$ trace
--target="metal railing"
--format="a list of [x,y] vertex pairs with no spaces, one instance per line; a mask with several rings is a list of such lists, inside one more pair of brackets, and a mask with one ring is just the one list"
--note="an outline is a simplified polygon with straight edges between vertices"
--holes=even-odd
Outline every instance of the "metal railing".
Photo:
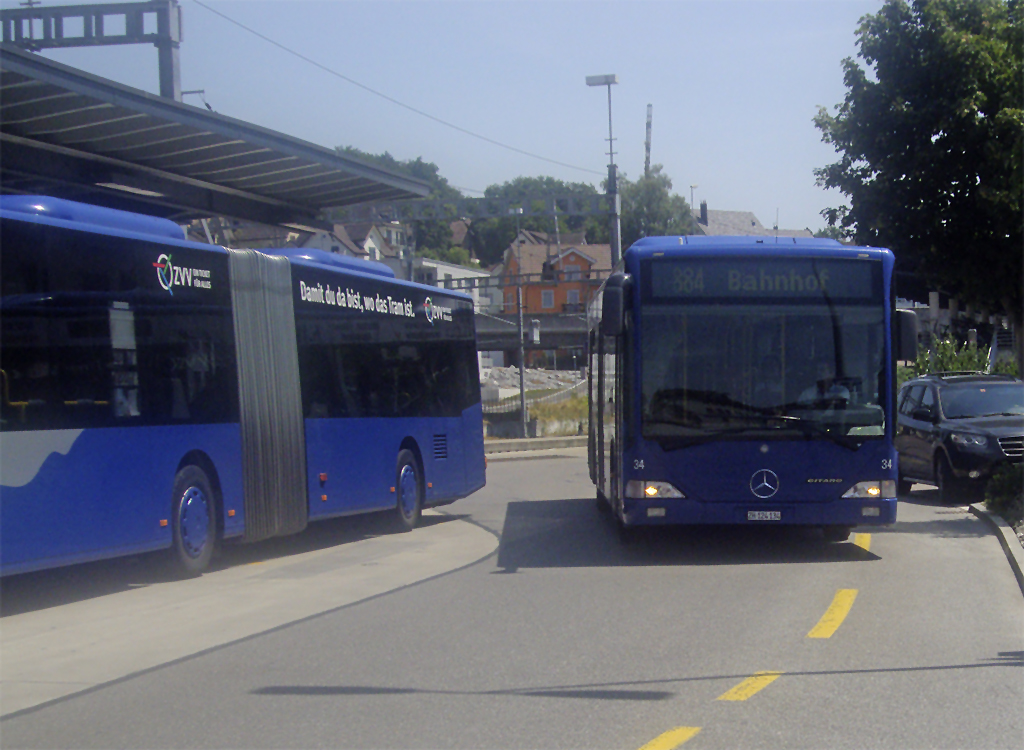
[[518,286],[562,284],[581,284],[589,286],[599,286],[611,273],[611,269],[592,269],[588,271],[571,271],[555,270],[538,273],[518,274],[505,274],[496,276],[442,279],[439,284],[445,288],[463,291],[474,289],[505,288],[514,288]]
[[[548,404],[559,403],[581,393],[585,394],[586,380],[581,380],[568,388],[545,396],[525,400],[528,408],[535,404]],[[505,413],[518,411],[520,406],[518,397],[510,397],[504,400],[493,402],[486,402],[482,403],[482,409],[485,414]]]

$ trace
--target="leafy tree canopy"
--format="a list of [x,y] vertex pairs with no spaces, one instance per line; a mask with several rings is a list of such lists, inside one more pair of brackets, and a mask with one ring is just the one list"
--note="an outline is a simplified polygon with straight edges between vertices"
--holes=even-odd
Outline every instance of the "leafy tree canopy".
[[837,224],[833,224],[812,233],[815,238],[824,238],[833,239],[841,241],[849,239],[850,232]]
[[688,202],[681,196],[671,193],[672,182],[668,175],[663,174],[663,165],[657,164],[651,167],[648,174],[631,183],[623,174],[617,179],[621,202],[621,215],[620,219],[622,238],[621,245],[624,250],[639,238],[647,236],[695,234],[696,224]]
[[[448,183],[447,179],[440,175],[438,166],[419,157],[414,160],[399,161],[386,151],[382,154],[370,154],[352,146],[336,147],[338,153],[374,164],[395,172],[425,181],[432,187],[429,197],[445,200],[455,200],[464,196]],[[417,255],[438,259],[469,266],[468,252],[452,252],[452,234],[449,221],[417,221],[414,226],[416,251]]]
[[1011,316],[1016,324],[1019,351],[1022,333],[1022,173],[1024,121],[1024,25],[1020,0],[887,0],[877,15],[864,16],[857,31],[859,54],[868,70],[849,58],[843,61],[847,94],[833,114],[820,107],[815,120],[824,141],[834,146],[840,156],[837,162],[815,171],[819,186],[841,190],[851,205],[822,211],[829,224],[852,232],[858,243],[891,247],[902,269],[922,273],[932,284],[969,302]]
[[[493,199],[522,200],[532,197],[553,195],[584,197],[598,194],[594,185],[583,183],[570,183],[547,176],[536,177],[520,177],[500,185],[491,185],[486,188],[484,197]],[[517,220],[515,216],[509,218],[474,220],[469,230],[469,241],[482,265],[491,266],[500,261],[505,250],[515,239],[517,229]],[[585,232],[588,243],[607,242],[608,233],[606,217],[580,216],[558,216],[558,233]],[[555,234],[556,230],[554,216],[520,216],[518,223],[519,228]]]

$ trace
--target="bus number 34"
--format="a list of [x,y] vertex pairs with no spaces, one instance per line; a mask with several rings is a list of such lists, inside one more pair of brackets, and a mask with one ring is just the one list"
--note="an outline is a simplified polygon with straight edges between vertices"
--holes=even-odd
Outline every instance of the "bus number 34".
[[644,468],[644,459],[635,459],[633,462],[633,470],[640,470]]

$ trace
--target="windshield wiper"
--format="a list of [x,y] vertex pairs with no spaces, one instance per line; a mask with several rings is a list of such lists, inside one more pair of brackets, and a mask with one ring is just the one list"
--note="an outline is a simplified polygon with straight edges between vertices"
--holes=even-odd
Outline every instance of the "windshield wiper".
[[828,430],[826,426],[804,418],[786,415],[786,420],[793,420],[789,423],[801,430],[808,439],[814,436],[820,436],[830,440],[836,444],[853,451],[858,450],[864,442],[848,436],[835,433]]

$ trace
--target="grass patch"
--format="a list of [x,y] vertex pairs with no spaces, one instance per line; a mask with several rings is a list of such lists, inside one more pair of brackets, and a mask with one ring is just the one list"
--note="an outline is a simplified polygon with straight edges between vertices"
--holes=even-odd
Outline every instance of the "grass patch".
[[536,419],[540,421],[559,421],[563,420],[580,421],[587,419],[588,415],[588,401],[586,397],[580,396],[572,396],[564,401],[548,404],[549,403],[534,404],[529,407],[529,414],[531,419]]
[[988,510],[1002,516],[1011,526],[1018,527],[1024,520],[1024,464],[1006,464],[996,470],[986,486],[985,501]]

